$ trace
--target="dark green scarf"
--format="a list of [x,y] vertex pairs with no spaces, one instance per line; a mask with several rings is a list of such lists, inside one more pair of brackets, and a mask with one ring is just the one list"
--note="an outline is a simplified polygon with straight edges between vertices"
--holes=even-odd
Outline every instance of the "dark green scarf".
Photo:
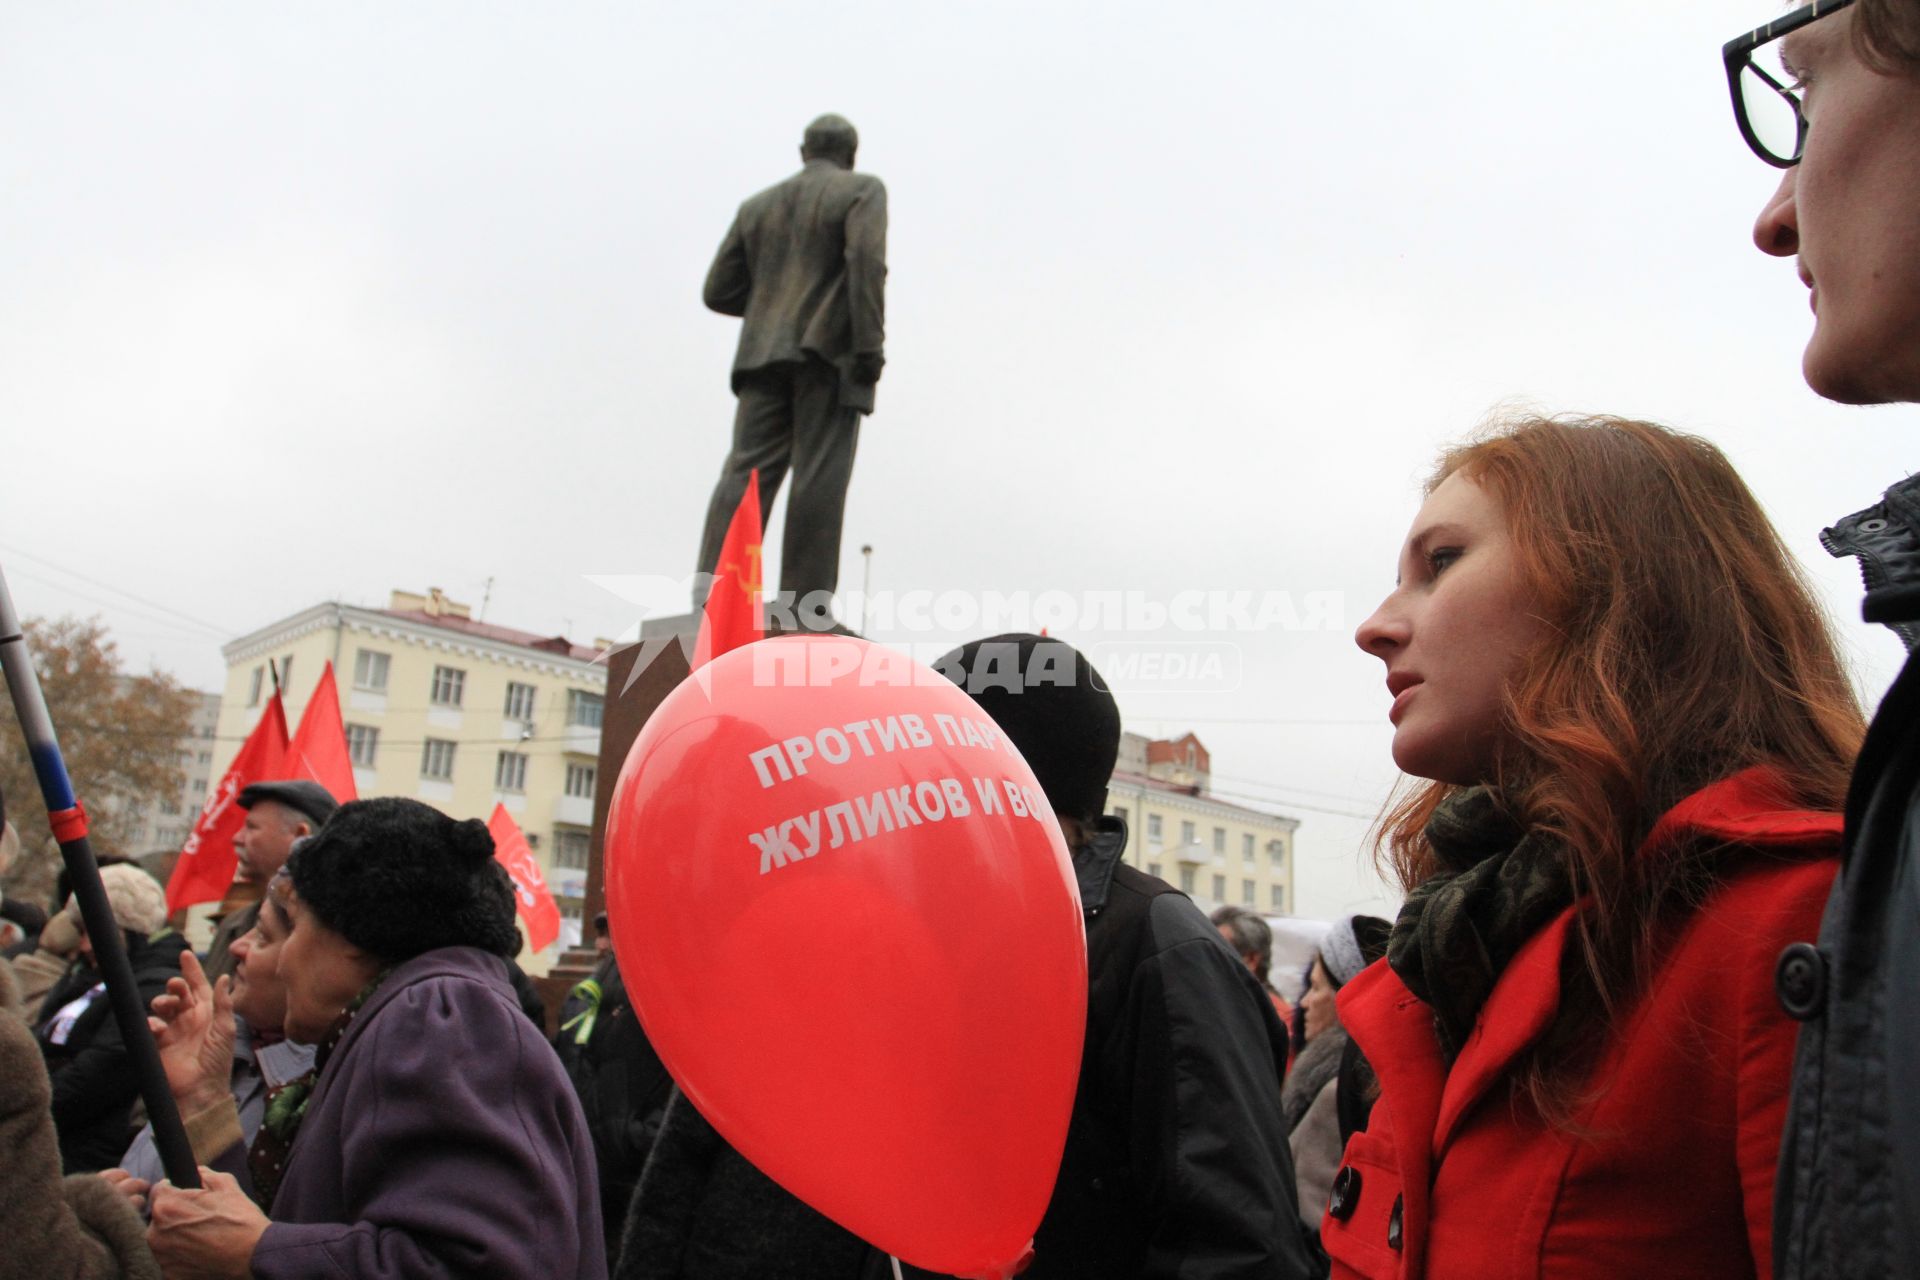
[[1432,1009],[1439,1046],[1449,1066],[1458,1055],[1501,973],[1523,944],[1574,901],[1565,852],[1557,839],[1539,831],[1522,831],[1485,786],[1454,792],[1434,813],[1425,832],[1441,868],[1409,893],[1392,930],[1386,955],[1390,966],[1408,988]]

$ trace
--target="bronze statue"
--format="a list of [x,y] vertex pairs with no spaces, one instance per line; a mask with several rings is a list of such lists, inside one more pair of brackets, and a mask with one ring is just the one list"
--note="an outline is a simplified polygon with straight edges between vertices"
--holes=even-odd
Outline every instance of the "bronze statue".
[[[744,319],[731,379],[738,403],[732,445],[711,500],[697,568],[712,573],[728,526],[752,471],[758,468],[763,522],[790,465],[794,476],[783,537],[779,594],[788,605],[837,586],[841,525],[862,414],[872,413],[883,357],[883,306],[887,217],[885,188],[877,177],[853,171],[858,138],[850,121],[829,113],[807,125],[801,147],[802,171],[743,202],[709,272],[702,297],[710,310]],[[703,601],[708,578],[700,578],[695,603]]]

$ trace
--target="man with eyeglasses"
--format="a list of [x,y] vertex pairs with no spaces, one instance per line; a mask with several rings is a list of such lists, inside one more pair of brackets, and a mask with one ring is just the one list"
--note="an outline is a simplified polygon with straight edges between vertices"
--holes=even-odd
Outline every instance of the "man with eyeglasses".
[[[1848,803],[1846,857],[1816,945],[1797,943],[1782,953],[1775,976],[1781,1004],[1803,1024],[1776,1184],[1773,1263],[1780,1280],[1920,1275],[1920,661],[1910,659],[1877,712],[1856,770]],[[1828,399],[1855,404],[1920,401],[1920,0],[1821,0],[1726,44],[1724,54],[1740,132],[1757,155],[1785,171],[1754,227],[1756,246],[1774,257],[1795,257],[1816,318],[1802,364],[1809,386]],[[1860,557],[1866,583],[1865,618],[1892,626],[1911,649],[1920,637],[1920,475],[1899,482],[1876,504],[1822,532],[1822,543],[1835,555]]]

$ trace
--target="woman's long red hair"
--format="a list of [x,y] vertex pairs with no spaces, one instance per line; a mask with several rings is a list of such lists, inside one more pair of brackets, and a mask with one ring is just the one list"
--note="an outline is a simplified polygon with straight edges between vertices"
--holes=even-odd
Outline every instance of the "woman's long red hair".
[[[1773,765],[1799,808],[1840,809],[1865,725],[1820,606],[1755,498],[1720,451],[1704,440],[1646,423],[1613,418],[1523,418],[1497,422],[1477,439],[1443,454],[1426,490],[1460,473],[1499,501],[1537,610],[1557,637],[1527,659],[1507,690],[1496,788],[1524,826],[1554,833],[1568,849],[1576,892],[1586,905],[1577,918],[1578,945],[1564,959],[1561,1012],[1520,1070],[1519,1081],[1546,1116],[1567,1123],[1577,1098],[1584,1052],[1597,1046],[1656,962],[1661,922],[1696,903],[1714,881],[1714,850],[1692,850],[1654,859],[1633,856],[1659,815],[1690,793],[1757,763]],[[1382,818],[1375,851],[1409,887],[1436,869],[1424,832],[1428,819],[1453,788],[1431,781],[1406,793]]]

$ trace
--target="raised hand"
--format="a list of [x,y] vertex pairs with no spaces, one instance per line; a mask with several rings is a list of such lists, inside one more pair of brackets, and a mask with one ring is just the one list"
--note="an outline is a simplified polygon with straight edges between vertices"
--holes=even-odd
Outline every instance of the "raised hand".
[[168,1082],[183,1114],[190,1115],[215,1103],[230,1092],[234,1039],[234,1028],[229,977],[223,976],[214,984],[209,984],[198,958],[189,951],[181,952],[182,976],[168,980],[166,992],[152,1000],[149,1024],[154,1033]]

